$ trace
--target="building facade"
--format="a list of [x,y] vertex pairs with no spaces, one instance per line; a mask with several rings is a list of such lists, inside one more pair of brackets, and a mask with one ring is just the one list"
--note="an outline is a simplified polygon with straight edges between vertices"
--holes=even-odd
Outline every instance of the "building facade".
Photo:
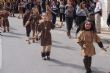
[[102,4],[102,8],[103,12],[102,13],[101,26],[103,27],[100,27],[105,29],[108,28],[106,21],[107,22],[108,13],[110,12],[110,0],[101,0]]

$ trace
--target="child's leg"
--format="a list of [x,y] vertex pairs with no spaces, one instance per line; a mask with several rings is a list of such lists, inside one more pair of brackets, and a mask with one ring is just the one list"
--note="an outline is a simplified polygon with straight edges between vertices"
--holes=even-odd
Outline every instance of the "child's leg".
[[51,47],[51,45],[49,45],[50,46],[47,46],[46,54],[48,61],[50,59]]
[[86,56],[85,55],[83,62],[84,62],[85,70],[86,68],[86,73],[91,73],[91,65],[92,57]]
[[7,18],[6,21],[7,30],[9,33],[9,20]]
[[[33,38],[35,37],[35,29],[33,29],[32,39]],[[33,43],[35,43],[35,39],[33,39]]]
[[31,30],[30,26],[27,26],[26,29],[26,33],[28,44],[32,43],[30,41],[30,36]]
[[45,55],[46,57],[46,46],[43,46],[43,51],[42,49],[41,55],[44,60],[46,60]]
[[6,32],[6,23],[4,21],[3,26],[3,32]]
[[43,46],[43,48],[42,52],[46,52],[46,46]]

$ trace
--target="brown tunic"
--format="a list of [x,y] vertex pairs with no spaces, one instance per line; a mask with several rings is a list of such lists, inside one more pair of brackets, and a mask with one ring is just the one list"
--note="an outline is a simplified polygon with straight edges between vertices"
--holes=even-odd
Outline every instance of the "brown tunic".
[[8,21],[9,12],[5,10],[4,13],[3,20],[3,24],[4,28],[5,26],[9,27],[9,19]]
[[82,47],[81,52],[82,55],[85,56],[92,56],[96,54],[95,49],[93,43],[94,41],[98,43],[99,41],[100,43],[100,38],[99,37],[95,32],[89,31],[81,31],[78,36],[78,42],[81,47]]
[[20,2],[18,5],[18,11],[21,13],[23,13],[24,9],[24,2]]
[[39,25],[38,31],[41,32],[41,46],[45,46],[52,45],[51,34],[50,32],[52,28],[53,30],[54,26],[51,21],[45,21],[43,22]]
[[3,24],[3,17],[4,15],[2,11],[0,11],[0,28]]
[[0,26],[1,28],[2,24],[3,20],[2,22],[2,17],[0,17]]

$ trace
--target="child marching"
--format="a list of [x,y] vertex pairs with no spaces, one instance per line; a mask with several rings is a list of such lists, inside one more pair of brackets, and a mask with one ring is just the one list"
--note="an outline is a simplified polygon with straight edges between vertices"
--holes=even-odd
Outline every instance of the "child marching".
[[81,46],[82,50],[81,48],[81,53],[84,57],[84,59],[83,60],[86,71],[86,73],[91,73],[92,72],[91,68],[92,56],[96,54],[95,49],[93,45],[94,40],[97,44],[98,42],[99,47],[103,49],[101,50],[107,51],[104,47],[99,36],[97,35],[94,27],[92,22],[89,20],[88,20],[86,21],[85,22],[82,26],[81,28],[81,32],[79,32],[78,39],[78,44]]
[[[37,33],[38,28],[39,20],[43,18],[40,16],[37,6],[36,8],[35,6],[32,10],[32,12],[28,20],[25,25],[26,26],[30,26],[29,30],[31,30],[28,32],[29,36],[31,31],[32,31],[32,38],[34,38],[36,33]],[[35,39],[33,39],[33,44],[35,41]],[[30,40],[28,40],[29,42],[30,44]]]
[[4,32],[8,31],[9,33],[9,22],[8,18],[10,14],[10,12],[8,10],[4,9],[3,12],[3,30],[4,28],[3,32]]
[[50,32],[52,28],[53,30],[55,26],[54,26],[49,18],[50,18],[49,15],[49,14],[47,11],[45,15],[44,14],[44,19],[42,20],[45,20],[41,22],[39,26],[38,31],[39,33],[37,34],[38,36],[40,32],[41,34],[41,45],[43,48],[42,52],[41,53],[42,58],[45,60],[47,59],[50,60],[50,56],[52,43],[51,32]]

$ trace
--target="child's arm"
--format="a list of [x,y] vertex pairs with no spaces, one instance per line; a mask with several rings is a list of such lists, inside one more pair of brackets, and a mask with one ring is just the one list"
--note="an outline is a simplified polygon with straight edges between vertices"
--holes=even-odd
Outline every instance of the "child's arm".
[[105,47],[104,49],[103,43],[101,41],[99,42],[98,43],[99,47],[103,49],[101,50],[107,51]]
[[104,49],[103,43],[102,43],[100,38],[95,32],[95,40],[98,44],[98,45],[102,50],[107,51],[105,47]]
[[30,23],[32,20],[32,16],[31,14],[28,20],[27,19],[25,26],[24,24],[25,27],[30,24]]
[[84,42],[81,40],[82,34],[82,33],[81,31],[78,35],[77,40],[78,45],[79,44],[82,49],[85,48],[83,46]]
[[30,21],[27,21],[25,25],[24,24],[25,27],[30,24]]

